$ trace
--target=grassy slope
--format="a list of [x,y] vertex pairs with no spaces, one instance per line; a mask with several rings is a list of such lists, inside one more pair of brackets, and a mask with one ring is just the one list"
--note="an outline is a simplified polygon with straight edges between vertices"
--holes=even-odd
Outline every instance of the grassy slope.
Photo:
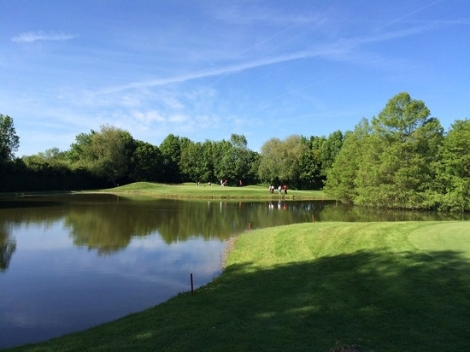
[[[470,315],[470,264],[467,259],[470,252],[470,222],[407,222],[403,223],[319,223],[284,226],[245,233],[238,240],[228,259],[224,273],[210,284],[196,291],[193,295],[185,293],[151,309],[87,331],[70,335],[41,344],[21,347],[20,351],[115,351],[119,350],[136,351],[328,351],[335,346],[356,344],[361,346],[361,351],[469,351],[470,343],[467,326]],[[441,243],[430,252],[420,249],[429,242],[422,238],[424,233]],[[457,234],[463,234],[458,251],[452,249]],[[445,240],[447,229],[454,235],[449,241]]]
[[[140,182],[130,184],[106,190],[104,192],[144,195],[149,195],[157,197],[190,198],[202,198],[245,199],[265,199],[270,198],[279,199],[280,197],[277,191],[272,194],[269,193],[267,187],[257,186],[231,187],[223,187],[215,184],[211,186],[204,184],[197,186],[193,183],[189,183],[173,185],[157,183]],[[283,191],[281,196],[285,199],[327,199],[323,191],[289,190],[286,196]]]

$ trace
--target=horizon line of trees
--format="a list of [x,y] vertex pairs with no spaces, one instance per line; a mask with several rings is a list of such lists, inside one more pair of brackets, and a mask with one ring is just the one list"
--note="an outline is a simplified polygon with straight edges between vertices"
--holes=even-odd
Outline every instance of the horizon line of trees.
[[356,205],[384,208],[450,210],[469,211],[470,205],[470,120],[457,120],[446,134],[437,118],[430,116],[430,111],[422,101],[411,99],[408,93],[402,92],[390,99],[379,115],[370,120],[363,118],[352,131],[335,131],[327,137],[292,135],[283,140],[273,137],[263,144],[260,153],[248,149],[245,136],[232,133],[230,140],[194,142],[185,137],[169,134],[159,146],[135,139],[125,130],[104,124],[99,131],[78,134],[68,151],[52,148],[34,155],[15,158],[14,153],[20,144],[11,118],[0,114],[0,182],[2,192],[86,189],[100,188],[141,181],[170,183],[205,182],[217,183],[222,179],[236,186],[241,179],[244,184],[286,183],[293,189],[322,189],[339,200]]
[[229,185],[238,185],[240,180],[243,184],[286,183],[290,188],[307,189],[320,189],[326,177],[326,168],[331,166],[337,153],[341,149],[343,133],[337,130],[328,137],[306,137],[294,135],[282,140],[273,137],[263,145],[261,153],[255,152],[247,148],[247,141],[244,135],[231,134],[230,140],[194,142],[187,138],[169,134],[159,146],[133,138],[129,132],[109,125],[101,126],[100,130],[78,134],[68,150],[64,151],[54,148],[32,155],[15,158],[13,153],[18,148],[19,140],[15,134],[12,119],[1,115],[3,120],[0,124],[10,124],[10,135],[16,137],[7,147],[11,151],[9,156],[0,160],[1,169],[0,174],[1,192],[86,189],[101,188],[142,181],[169,183],[197,182],[206,183],[218,183],[222,180],[227,180]]

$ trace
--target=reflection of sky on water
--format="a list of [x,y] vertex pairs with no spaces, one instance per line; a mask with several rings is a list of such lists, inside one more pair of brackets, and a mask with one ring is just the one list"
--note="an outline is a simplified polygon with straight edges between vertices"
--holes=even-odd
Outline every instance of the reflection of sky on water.
[[166,300],[177,293],[190,290],[190,273],[193,273],[195,288],[209,282],[220,273],[224,242],[219,240],[206,241],[195,238],[184,242],[177,242],[169,245],[163,241],[157,233],[146,237],[133,237],[129,247],[109,255],[98,255],[97,250],[73,246],[73,239],[69,237],[63,222],[59,220],[46,226],[39,224],[10,227],[12,237],[16,238],[17,246],[8,271],[0,275],[0,348],[17,344],[42,340],[69,332],[79,330],[147,308]]

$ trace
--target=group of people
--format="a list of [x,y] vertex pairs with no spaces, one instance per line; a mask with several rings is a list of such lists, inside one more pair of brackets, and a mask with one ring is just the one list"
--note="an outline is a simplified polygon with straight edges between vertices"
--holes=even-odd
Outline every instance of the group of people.
[[[281,194],[282,194],[282,191],[284,191],[284,194],[287,194],[287,189],[288,189],[287,185],[279,185],[277,189],[278,189],[278,193]],[[270,193],[274,193],[275,187],[271,184],[269,187],[269,191]]]

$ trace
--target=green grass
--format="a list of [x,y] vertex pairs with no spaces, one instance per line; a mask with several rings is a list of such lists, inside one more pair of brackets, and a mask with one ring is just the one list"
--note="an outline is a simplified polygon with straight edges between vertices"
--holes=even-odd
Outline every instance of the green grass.
[[415,246],[421,249],[432,253],[443,250],[457,252],[462,256],[470,260],[470,232],[467,226],[467,222],[450,223],[444,223],[420,228],[414,231],[410,234],[409,239]]
[[248,232],[238,237],[227,260],[223,274],[211,283],[191,294],[183,293],[158,306],[104,325],[43,343],[20,347],[21,351],[338,351],[347,351],[346,346],[357,345],[359,351],[470,351],[470,335],[467,328],[470,315],[470,266],[468,254],[470,250],[470,222],[392,222],[370,223],[325,223],[291,225]]
[[301,190],[288,190],[287,196],[284,192],[280,196],[276,190],[274,194],[268,193],[268,187],[256,185],[240,187],[222,187],[216,184],[210,186],[207,184],[202,184],[198,186],[194,183],[175,184],[175,185],[157,183],[143,182],[139,182],[104,190],[102,192],[121,194],[138,195],[144,195],[156,197],[173,198],[182,198],[189,199],[193,198],[230,199],[292,199],[304,200],[311,199],[328,199],[323,191]]

